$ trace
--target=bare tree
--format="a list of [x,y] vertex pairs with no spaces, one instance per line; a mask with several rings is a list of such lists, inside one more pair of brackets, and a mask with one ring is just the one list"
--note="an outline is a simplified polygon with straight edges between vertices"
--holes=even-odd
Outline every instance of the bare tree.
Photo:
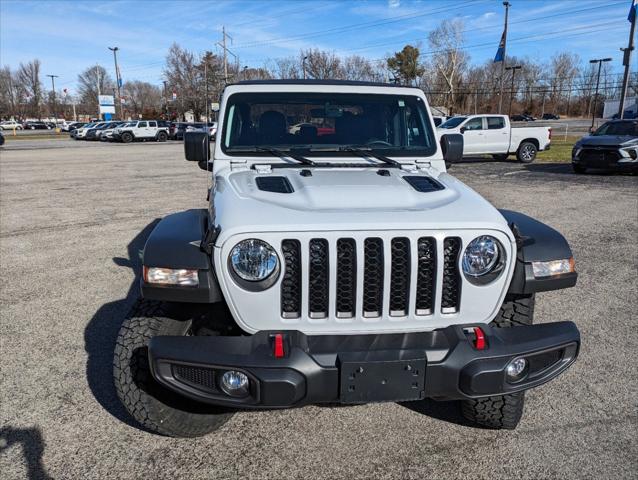
[[317,49],[311,49],[301,52],[300,57],[302,63],[305,56],[306,71],[309,78],[318,79],[342,79],[344,76],[343,70],[341,66],[341,58],[333,52],[322,51]]
[[580,62],[580,57],[576,54],[567,52],[563,52],[555,55],[551,58],[547,73],[549,77],[550,99],[553,108],[556,113],[559,110],[562,99],[567,97],[571,91],[574,80],[578,71],[578,66]]
[[460,80],[466,70],[469,57],[462,49],[464,41],[463,33],[464,25],[463,21],[459,19],[445,20],[434,30],[429,34],[428,39],[429,46],[432,50],[431,65],[444,82],[447,96],[447,107],[451,112],[454,107],[456,99],[456,91]]
[[153,117],[157,116],[161,110],[162,98],[162,93],[160,88],[147,82],[137,81],[129,81],[124,84],[122,93],[126,100],[126,110],[136,116],[140,114],[144,116]]
[[378,81],[380,77],[380,74],[372,63],[367,59],[357,55],[352,55],[344,59],[342,69],[344,78],[349,80],[360,81]]
[[104,67],[97,65],[88,68],[78,75],[78,94],[81,106],[81,110],[91,114],[97,113],[98,105],[98,93],[104,95],[114,95],[115,84]]
[[42,86],[40,78],[40,61],[36,59],[25,64],[21,63],[18,70],[17,78],[21,92],[24,96],[27,107],[27,114],[40,118],[41,114],[40,108],[42,100]]
[[5,66],[0,71],[0,118],[7,118],[20,116],[18,107],[19,103],[19,83],[16,77],[16,73],[11,71],[10,66]]

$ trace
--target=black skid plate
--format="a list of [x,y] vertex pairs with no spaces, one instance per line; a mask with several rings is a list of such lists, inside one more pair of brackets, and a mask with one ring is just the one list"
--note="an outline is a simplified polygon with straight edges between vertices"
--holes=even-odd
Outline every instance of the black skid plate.
[[426,361],[425,354],[407,359],[371,359],[355,353],[349,353],[344,355],[339,355],[340,365],[340,399],[342,403],[360,403],[390,401],[403,401],[418,400],[424,398]]

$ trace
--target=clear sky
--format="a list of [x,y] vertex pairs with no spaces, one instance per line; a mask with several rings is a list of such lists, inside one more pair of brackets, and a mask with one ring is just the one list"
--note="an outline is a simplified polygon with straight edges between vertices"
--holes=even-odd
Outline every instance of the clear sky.
[[[229,48],[238,56],[241,66],[260,67],[269,59],[296,54],[302,49],[311,47],[329,50],[345,55],[356,54],[377,60],[407,44],[421,42],[422,50],[427,55],[427,33],[446,18],[462,18],[466,23],[465,47],[473,63],[481,63],[494,57],[502,31],[504,8],[501,0],[374,0],[362,1],[314,0],[162,0],[34,1],[0,0],[0,63],[15,68],[22,62],[37,58],[42,62],[42,74],[58,74],[56,87],[73,89],[78,72],[98,63],[113,72],[112,54],[106,47],[117,46],[123,81],[139,79],[160,85],[165,54],[173,41],[199,54],[207,49],[219,52],[222,25],[233,38]],[[613,56],[612,72],[622,72],[620,47],[626,47],[630,24],[627,20],[630,0],[510,0],[510,28],[507,55],[527,56],[536,61],[545,61],[558,51],[573,51],[585,59]],[[635,53],[633,65],[638,66]]]

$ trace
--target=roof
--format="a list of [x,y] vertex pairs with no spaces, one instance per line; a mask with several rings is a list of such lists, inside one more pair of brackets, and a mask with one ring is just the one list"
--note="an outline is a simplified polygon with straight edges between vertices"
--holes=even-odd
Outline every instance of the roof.
[[409,86],[380,82],[354,81],[348,80],[342,80],[328,79],[324,80],[310,79],[275,79],[271,80],[253,80],[239,81],[230,85],[327,85],[350,86],[367,86],[388,87],[411,88],[415,88]]

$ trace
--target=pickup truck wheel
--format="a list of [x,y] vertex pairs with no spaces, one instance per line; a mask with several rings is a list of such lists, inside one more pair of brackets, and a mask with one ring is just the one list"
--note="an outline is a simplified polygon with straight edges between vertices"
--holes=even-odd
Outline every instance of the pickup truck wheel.
[[168,138],[168,136],[166,132],[162,131],[160,131],[157,136],[157,141],[161,142],[165,142]]
[[133,135],[129,132],[125,132],[121,134],[121,139],[123,143],[129,143],[133,141]]
[[509,155],[507,154],[495,154],[491,156],[493,157],[493,159],[497,161],[506,161]]
[[176,437],[193,437],[205,435],[218,429],[232,417],[232,413],[226,410],[192,401],[174,393],[156,382],[151,375],[148,358],[148,343],[152,337],[160,335],[185,335],[189,333],[192,322],[181,314],[172,311],[169,304],[155,301],[139,300],[133,307],[122,325],[116,343],[114,359],[114,381],[117,395],[129,414],[147,430],[164,435]]
[[[461,410],[464,417],[471,422],[482,427],[493,429],[515,429],[521,419],[524,408],[525,392],[461,401]],[[508,295],[505,300],[497,316],[492,322],[492,326],[500,328],[506,328],[529,325],[533,323],[535,296],[531,295]]]
[[537,152],[537,148],[534,143],[528,142],[523,142],[519,147],[517,154],[517,158],[520,162],[525,163],[529,163],[533,162],[536,156]]

